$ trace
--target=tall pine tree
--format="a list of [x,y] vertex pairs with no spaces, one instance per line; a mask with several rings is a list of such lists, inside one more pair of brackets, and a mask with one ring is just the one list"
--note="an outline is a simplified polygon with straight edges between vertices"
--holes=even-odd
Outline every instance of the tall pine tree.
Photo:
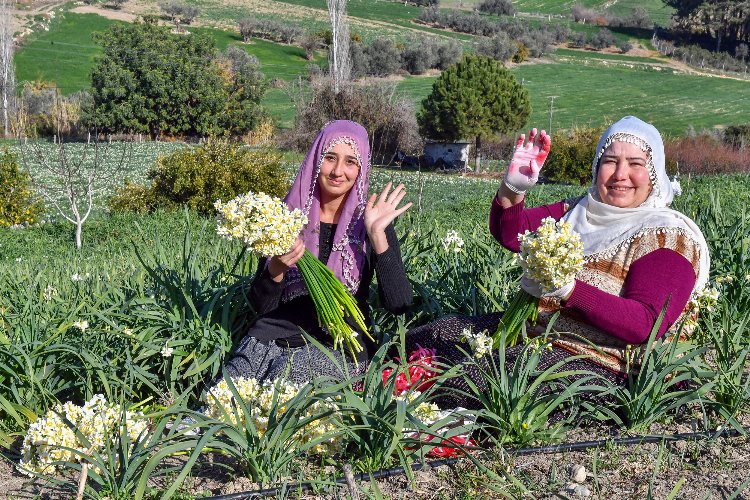
[[467,138],[475,138],[477,155],[476,168],[479,170],[481,139],[500,133],[508,133],[521,129],[531,112],[531,108],[528,93],[516,80],[513,74],[498,61],[488,57],[468,55],[458,63],[444,71],[434,84],[431,93],[422,103],[422,107],[417,117],[421,133],[428,138],[439,140],[457,140]]

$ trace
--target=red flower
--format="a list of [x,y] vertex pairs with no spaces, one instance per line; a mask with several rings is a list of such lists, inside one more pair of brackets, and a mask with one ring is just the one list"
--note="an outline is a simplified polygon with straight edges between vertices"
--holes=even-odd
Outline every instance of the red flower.
[[417,388],[418,391],[423,392],[434,384],[434,378],[438,375],[433,363],[433,358],[436,357],[437,351],[435,348],[426,348],[422,347],[417,343],[417,348],[409,356],[408,361],[410,362],[409,373],[413,385],[421,381]]
[[[399,372],[396,376],[395,384],[394,388],[396,395],[400,395],[407,391],[410,387],[405,375],[403,372]],[[393,372],[393,369],[384,369],[382,374],[383,380],[383,384],[386,386],[390,377]]]
[[456,456],[464,451],[459,448],[451,445],[452,444],[468,447],[476,447],[477,445],[476,441],[471,438],[462,436],[454,436],[442,439],[441,444],[445,443],[449,446],[439,446],[432,448],[428,453],[428,457],[449,458]]
[[[409,375],[408,380],[404,372],[399,372],[396,377],[395,388],[396,395],[401,395],[412,387],[421,393],[433,385],[437,372],[432,363],[437,351],[433,348],[424,348],[417,344],[417,349],[410,353],[408,359],[409,363],[408,372]],[[383,383],[386,384],[394,369],[385,369],[383,372]]]

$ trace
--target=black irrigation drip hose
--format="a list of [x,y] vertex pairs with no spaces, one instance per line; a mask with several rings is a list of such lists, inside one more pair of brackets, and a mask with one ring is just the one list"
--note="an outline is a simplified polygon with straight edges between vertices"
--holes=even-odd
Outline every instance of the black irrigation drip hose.
[[[733,437],[750,434],[750,427],[744,427],[741,431],[736,429],[724,429],[714,432],[701,432],[679,433],[667,435],[651,435],[631,437],[623,437],[591,441],[585,441],[538,447],[514,449],[510,448],[504,450],[511,455],[519,456],[548,453],[557,453],[602,448],[606,446],[628,446],[642,444],[696,440],[713,439],[721,437]],[[285,491],[289,492],[308,491],[314,487],[313,483],[307,482],[294,482],[282,486],[252,491],[241,492],[204,498],[204,500],[233,500],[248,499],[273,496]],[[355,481],[375,480],[405,474],[403,467],[386,468],[370,473],[361,473],[354,476]],[[456,457],[420,463],[415,463],[410,466],[413,471],[427,470],[446,465],[453,465],[463,457]],[[335,484],[346,484],[345,477],[340,477],[335,480]]]

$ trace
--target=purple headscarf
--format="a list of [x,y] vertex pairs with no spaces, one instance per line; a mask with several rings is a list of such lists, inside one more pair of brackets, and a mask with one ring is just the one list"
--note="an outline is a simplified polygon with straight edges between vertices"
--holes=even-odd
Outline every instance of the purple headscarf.
[[[349,144],[353,148],[360,167],[359,173],[344,203],[338,222],[329,259],[327,265],[353,295],[358,290],[362,271],[365,261],[365,247],[366,231],[364,221],[364,213],[368,199],[370,153],[367,131],[358,123],[346,120],[337,120],[329,123],[320,131],[308,152],[284,201],[290,209],[299,208],[308,216],[308,223],[299,235],[307,250],[317,257],[320,231],[320,191],[318,179],[325,154],[337,145],[343,143]],[[287,284],[281,299],[285,302],[307,292],[297,268],[291,268],[286,275]]]

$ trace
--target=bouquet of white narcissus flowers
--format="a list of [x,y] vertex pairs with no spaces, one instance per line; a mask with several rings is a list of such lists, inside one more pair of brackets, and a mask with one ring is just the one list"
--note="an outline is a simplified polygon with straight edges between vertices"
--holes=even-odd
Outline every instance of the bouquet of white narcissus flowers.
[[[141,412],[125,411],[125,423],[121,422],[122,411],[119,406],[108,404],[103,395],[96,395],[81,407],[69,402],[57,406],[52,410],[48,411],[44,418],[40,418],[31,424],[27,432],[22,445],[23,454],[19,465],[22,472],[27,473],[53,474],[57,468],[57,463],[66,462],[82,462],[81,457],[103,450],[108,440],[112,441],[120,434],[118,428],[122,423],[126,426],[129,439],[134,445],[148,426],[148,420]],[[88,445],[81,441],[79,435],[88,440]]]
[[[519,236],[521,248],[517,260],[527,277],[537,282],[544,293],[558,289],[573,281],[576,275],[583,268],[583,244],[579,235],[571,229],[570,223],[563,221],[556,221],[548,216],[534,233],[527,231]],[[518,291],[503,314],[502,319],[493,338],[495,348],[499,345],[504,329],[506,336],[506,346],[516,345],[522,324],[528,319],[536,322],[539,300],[522,289]]]
[[[215,202],[215,207],[218,211],[218,234],[229,239],[237,239],[243,242],[248,249],[257,255],[264,257],[281,255],[289,251],[300,232],[307,222],[307,217],[298,209],[291,210],[279,199],[266,194],[249,192],[225,203],[220,200]],[[364,317],[352,295],[328,268],[306,249],[303,257],[298,261],[297,266],[315,306],[319,322],[332,335],[335,348],[345,343],[353,356],[363,348],[356,339],[357,334],[345,321],[345,316],[350,316],[361,330],[369,336]]]
[[[277,421],[288,409],[287,403],[296,396],[302,386],[280,379],[276,381],[269,381],[259,384],[255,378],[240,377],[231,379],[237,392],[252,414],[247,415],[240,411],[236,412],[241,422],[238,422],[235,414],[233,401],[234,397],[226,381],[222,380],[209,390],[206,415],[237,427],[244,426],[246,418],[250,418],[259,437],[263,436],[267,430],[270,416],[273,410]],[[297,438],[300,445],[316,440],[320,440],[308,452],[321,455],[334,455],[342,449],[342,440],[334,420],[336,412],[326,412],[334,407],[333,403],[318,400],[305,408],[304,418],[310,418],[318,414],[326,414],[326,416],[313,420],[304,427]]]

